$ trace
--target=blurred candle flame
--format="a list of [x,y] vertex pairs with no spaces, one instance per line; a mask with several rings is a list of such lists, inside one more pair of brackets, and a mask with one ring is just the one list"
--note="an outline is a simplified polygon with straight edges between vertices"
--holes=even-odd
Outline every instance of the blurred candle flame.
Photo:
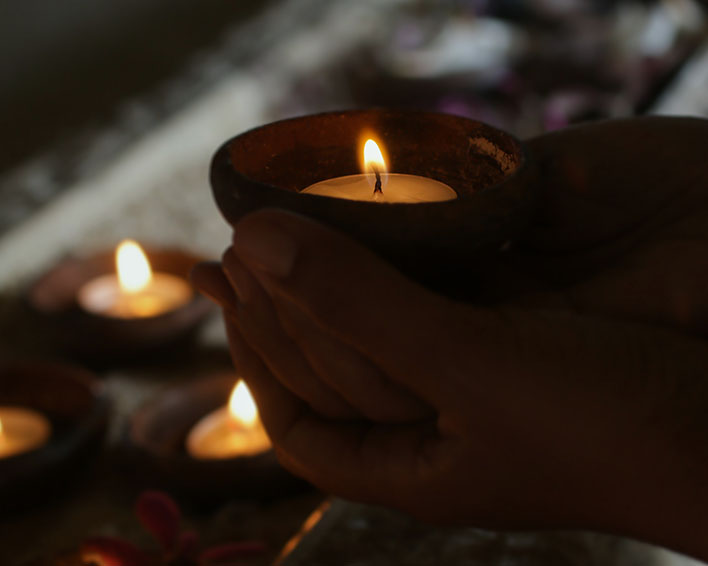
[[128,293],[136,293],[144,289],[150,282],[152,278],[152,271],[148,260],[144,252],[137,242],[128,239],[121,242],[116,251],[116,267],[119,283],[122,290]]
[[243,380],[239,380],[233,389],[228,403],[230,416],[235,421],[249,427],[254,426],[258,418],[258,412],[257,407],[248,387]]

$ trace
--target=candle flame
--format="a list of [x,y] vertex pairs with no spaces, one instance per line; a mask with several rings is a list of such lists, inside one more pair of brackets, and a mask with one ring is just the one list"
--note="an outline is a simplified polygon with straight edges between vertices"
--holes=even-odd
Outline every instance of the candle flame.
[[124,240],[118,247],[116,253],[116,266],[119,283],[122,289],[128,293],[135,293],[140,291],[146,287],[150,282],[152,277],[152,271],[148,260],[142,248],[133,240]]
[[231,417],[236,421],[246,426],[250,427],[254,425],[258,418],[258,410],[249,389],[243,380],[239,380],[233,389],[228,404]]
[[1,417],[0,420],[0,439],[1,441],[4,435],[4,431]]
[[381,151],[377,143],[373,139],[369,139],[365,142],[364,149],[364,161],[366,169],[372,168],[376,168],[381,172],[385,172],[386,168],[385,160]]
[[387,171],[386,162],[383,156],[383,154],[377,143],[372,139],[367,139],[364,145],[363,153],[364,155],[364,167],[366,173],[373,173],[377,172],[383,176]]
[[364,161],[364,170],[366,174],[367,181],[374,190],[373,195],[373,199],[379,201],[383,199],[383,188],[387,182],[387,171],[386,162],[382,152],[378,144],[370,138],[365,141],[363,153]]

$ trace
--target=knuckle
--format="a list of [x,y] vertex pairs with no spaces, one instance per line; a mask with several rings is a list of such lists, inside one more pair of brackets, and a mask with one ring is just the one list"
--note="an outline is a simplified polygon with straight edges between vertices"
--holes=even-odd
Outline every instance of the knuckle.
[[352,306],[352,297],[346,297],[336,285],[330,285],[325,287],[321,293],[312,300],[308,306],[313,317],[318,320],[329,325],[337,326],[340,318],[346,316],[346,314]]
[[347,309],[352,304],[352,295],[346,291],[357,283],[353,280],[356,276],[349,265],[343,263],[342,254],[336,253],[328,247],[315,255],[309,256],[302,263],[301,268],[296,275],[295,284],[301,299],[305,304],[308,311],[317,318],[324,320],[331,320]]
[[308,332],[300,319],[292,313],[291,309],[284,309],[282,310],[278,309],[278,317],[283,331],[295,342],[299,344],[306,340],[308,336]]

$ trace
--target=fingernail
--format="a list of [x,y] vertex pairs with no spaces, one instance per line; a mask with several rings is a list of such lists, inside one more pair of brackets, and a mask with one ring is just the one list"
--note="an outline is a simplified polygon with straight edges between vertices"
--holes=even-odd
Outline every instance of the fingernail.
[[251,219],[243,222],[237,226],[235,231],[234,248],[238,255],[245,261],[254,267],[277,277],[285,277],[290,274],[297,255],[297,244],[288,234],[273,224]]
[[220,306],[228,303],[230,298],[228,293],[221,287],[217,281],[213,280],[207,270],[213,266],[205,263],[197,265],[191,270],[189,278],[192,286],[201,294],[211,301]]
[[217,297],[216,294],[211,293],[208,289],[201,287],[197,287],[197,291],[208,300],[218,306],[222,306],[223,302],[220,297]]

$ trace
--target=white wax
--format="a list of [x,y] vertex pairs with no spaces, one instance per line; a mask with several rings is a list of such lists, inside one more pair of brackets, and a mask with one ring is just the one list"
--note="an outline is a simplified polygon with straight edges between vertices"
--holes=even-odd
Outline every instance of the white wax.
[[201,419],[192,429],[188,435],[186,442],[187,451],[194,459],[224,459],[255,455],[271,449],[271,443],[259,419],[249,425],[237,421],[230,413],[228,407],[223,407],[212,412]]
[[142,289],[135,292],[124,291],[120,286],[117,275],[111,274],[98,277],[85,284],[79,291],[77,298],[79,305],[87,311],[105,316],[125,319],[151,317],[177,308],[189,302],[193,294],[192,287],[182,278],[171,274],[160,272],[152,273],[152,280]]
[[51,424],[45,416],[38,412],[27,408],[3,406],[0,409],[0,459],[13,456],[39,448],[46,443],[51,433]]
[[370,175],[359,174],[337,177],[318,182],[300,191],[305,193],[359,201],[372,201],[394,203],[416,203],[453,200],[457,198],[457,193],[449,186],[436,180],[420,176],[394,173],[383,175],[384,182],[382,195],[374,196],[374,190],[370,183]]

